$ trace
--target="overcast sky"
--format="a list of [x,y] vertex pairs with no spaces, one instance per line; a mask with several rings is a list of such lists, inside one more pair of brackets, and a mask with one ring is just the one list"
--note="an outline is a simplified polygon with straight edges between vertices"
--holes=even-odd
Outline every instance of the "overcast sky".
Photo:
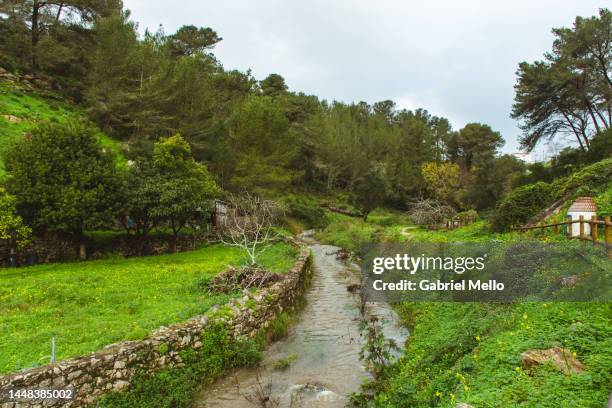
[[179,0],[169,1],[147,0],[124,0],[125,7],[132,11],[132,18],[140,24],[141,32],[146,28],[155,31],[161,23],[168,34],[182,25],[210,26],[224,39],[213,51],[227,69],[251,70],[258,80],[272,73],[282,74],[292,91],[301,91],[330,100],[374,102],[391,98],[402,108],[425,108],[433,114],[448,117],[456,130],[470,122],[486,123],[502,133],[507,142],[503,150],[510,153],[518,151],[517,137],[521,132],[510,115],[517,63],[539,59],[552,43],[551,27],[571,26],[576,15],[593,16],[604,1],[580,0],[421,0],[301,0]]

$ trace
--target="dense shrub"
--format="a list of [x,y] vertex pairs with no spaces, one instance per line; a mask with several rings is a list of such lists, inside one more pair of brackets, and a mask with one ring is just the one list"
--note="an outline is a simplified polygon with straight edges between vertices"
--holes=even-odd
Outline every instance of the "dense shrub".
[[78,121],[70,121],[66,123],[43,123],[33,130],[29,136],[18,141],[6,152],[7,190],[16,197],[16,208],[26,223],[36,231],[44,231],[57,232],[82,243],[84,231],[110,225],[113,217],[117,213],[119,205],[123,199],[123,191],[113,154],[105,149],[98,140],[97,131],[84,122]]
[[296,218],[303,222],[307,228],[324,228],[329,224],[329,220],[325,212],[322,208],[318,207],[315,201],[306,197],[292,195],[285,199],[285,204],[286,204],[289,216]]
[[522,186],[515,189],[507,196],[503,199],[497,208],[495,214],[491,220],[493,229],[497,231],[501,231],[506,229],[511,225],[524,223],[539,211],[543,210],[553,200],[553,189],[551,185],[543,182]]

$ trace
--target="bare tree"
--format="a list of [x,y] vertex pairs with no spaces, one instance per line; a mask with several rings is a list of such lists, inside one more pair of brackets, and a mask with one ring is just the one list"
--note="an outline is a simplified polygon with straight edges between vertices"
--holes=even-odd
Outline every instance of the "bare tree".
[[455,215],[455,210],[449,206],[441,203],[433,199],[423,199],[413,202],[408,213],[413,222],[419,225],[437,225],[443,223]]
[[258,256],[280,237],[274,227],[277,220],[282,213],[282,208],[275,202],[249,193],[245,193],[239,196],[232,195],[227,202],[227,212],[223,224],[220,229],[220,238],[223,243],[241,248],[248,254],[251,265],[255,265]]

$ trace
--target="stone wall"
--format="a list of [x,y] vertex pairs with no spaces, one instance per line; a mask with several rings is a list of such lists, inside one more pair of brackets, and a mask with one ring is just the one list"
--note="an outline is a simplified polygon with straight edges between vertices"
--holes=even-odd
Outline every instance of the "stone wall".
[[202,348],[201,334],[212,323],[222,320],[235,337],[253,337],[261,330],[267,328],[284,309],[294,306],[302,294],[310,269],[309,250],[302,250],[292,270],[286,274],[284,279],[268,287],[253,293],[245,293],[242,298],[234,299],[222,307],[215,307],[205,315],[192,318],[185,322],[155,330],[144,340],[123,342],[107,346],[103,349],[90,355],[11,374],[0,377],[0,392],[10,387],[23,388],[62,388],[73,387],[76,398],[71,402],[47,400],[42,403],[26,403],[4,402],[0,404],[1,408],[34,407],[75,407],[86,406],[92,403],[103,394],[128,388],[133,375],[138,371],[151,373],[163,367],[179,367],[183,365],[179,353],[187,349],[198,349]]

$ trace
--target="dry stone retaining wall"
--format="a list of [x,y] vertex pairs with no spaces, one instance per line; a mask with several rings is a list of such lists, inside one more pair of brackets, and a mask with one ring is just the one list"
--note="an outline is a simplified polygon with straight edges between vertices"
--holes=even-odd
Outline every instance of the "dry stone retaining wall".
[[267,328],[284,309],[293,307],[302,294],[310,268],[309,250],[302,250],[292,270],[280,281],[267,288],[262,289],[252,294],[246,292],[242,298],[234,299],[222,307],[222,314],[217,306],[203,316],[197,316],[182,323],[157,329],[144,340],[122,342],[108,346],[93,354],[6,375],[0,377],[0,392],[9,388],[62,388],[73,387],[76,398],[71,402],[47,400],[39,403],[24,403],[6,402],[0,403],[1,408],[36,407],[79,407],[89,405],[105,393],[124,390],[130,386],[130,380],[137,371],[151,373],[161,368],[184,366],[179,353],[187,349],[198,349],[202,347],[201,334],[212,323],[222,319],[234,337],[253,337],[261,330]]

